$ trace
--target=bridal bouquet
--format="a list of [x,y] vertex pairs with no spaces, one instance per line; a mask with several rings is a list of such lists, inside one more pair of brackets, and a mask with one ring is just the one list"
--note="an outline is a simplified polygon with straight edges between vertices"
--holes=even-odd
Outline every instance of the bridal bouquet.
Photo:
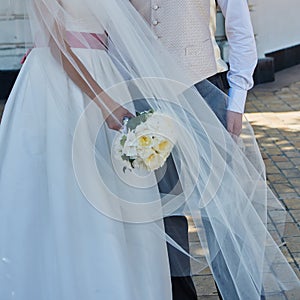
[[122,134],[117,138],[116,145],[116,151],[117,157],[127,163],[123,170],[136,168],[141,169],[145,169],[149,171],[153,171],[161,167],[165,162],[169,156],[173,148],[176,139],[175,130],[175,121],[165,114],[150,110],[137,114],[135,118],[127,119],[124,123]]

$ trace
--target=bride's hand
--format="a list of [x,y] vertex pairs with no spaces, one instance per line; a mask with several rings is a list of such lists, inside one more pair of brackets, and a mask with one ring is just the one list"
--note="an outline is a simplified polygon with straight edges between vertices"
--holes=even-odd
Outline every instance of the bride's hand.
[[122,127],[124,118],[126,117],[130,118],[135,116],[134,115],[128,111],[128,110],[121,106],[119,106],[109,115],[106,118],[106,122],[109,128],[113,130],[119,131]]

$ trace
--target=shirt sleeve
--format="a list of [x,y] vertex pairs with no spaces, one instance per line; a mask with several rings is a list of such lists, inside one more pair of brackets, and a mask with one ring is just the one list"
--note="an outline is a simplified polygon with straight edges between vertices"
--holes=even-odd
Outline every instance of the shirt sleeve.
[[229,46],[229,61],[230,69],[227,76],[230,88],[229,91],[228,110],[243,113],[244,111],[247,94],[248,90],[253,87],[253,73],[257,63],[257,54],[255,40],[248,7],[248,4],[246,0],[218,0],[219,5],[225,18],[225,28]]

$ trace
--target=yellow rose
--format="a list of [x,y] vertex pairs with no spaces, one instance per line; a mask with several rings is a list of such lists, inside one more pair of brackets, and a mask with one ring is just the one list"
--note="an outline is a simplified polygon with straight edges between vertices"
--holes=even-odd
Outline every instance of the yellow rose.
[[145,135],[143,136],[142,136],[138,138],[138,142],[139,146],[144,147],[149,147],[152,143],[152,141],[151,137]]
[[161,155],[154,153],[153,153],[144,161],[147,168],[152,171],[157,169],[161,167],[164,164],[165,160]]
[[159,139],[155,140],[153,148],[155,151],[161,154],[164,153],[168,153],[172,151],[173,145],[168,139],[158,140]]
[[163,140],[165,141],[160,142],[157,146],[159,152],[164,152],[168,149],[170,148],[170,144],[168,140]]
[[156,155],[154,153],[152,154],[146,159],[146,163],[148,164],[152,161],[154,160]]

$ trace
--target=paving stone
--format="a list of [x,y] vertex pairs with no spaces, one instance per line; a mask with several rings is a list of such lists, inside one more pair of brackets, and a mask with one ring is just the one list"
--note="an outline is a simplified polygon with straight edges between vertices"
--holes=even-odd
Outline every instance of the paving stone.
[[295,187],[300,187],[300,178],[293,178],[289,179],[289,182]]
[[290,199],[285,199],[284,202],[290,211],[291,210],[300,210],[300,198],[292,198]]
[[197,294],[200,296],[217,296],[217,292],[215,284],[212,276],[210,275],[203,275],[199,276],[194,276],[193,279],[195,285],[197,290]]
[[268,174],[267,176],[268,180],[274,184],[275,183],[286,183],[289,181],[286,178],[286,177],[279,173],[280,174]]
[[292,169],[296,167],[290,162],[276,162],[277,167],[278,167],[283,170],[288,169]]
[[293,253],[296,252],[300,252],[300,238],[298,237],[288,237],[284,239],[286,241],[288,249]]
[[272,222],[276,224],[283,223],[281,222],[288,223],[293,223],[294,221],[294,220],[290,214],[289,212],[278,211],[277,209],[277,211],[273,211],[269,213],[269,217]]
[[300,241],[300,230],[298,226],[296,225],[298,224],[292,223],[286,223],[285,226],[284,233],[284,237],[298,237]]
[[295,191],[289,183],[285,184],[281,183],[277,184],[277,183],[275,184],[274,182],[273,186],[279,194],[280,193],[294,193]]
[[196,299],[201,300],[219,300],[219,297],[217,296],[206,295],[204,296],[198,296],[198,298]]
[[280,200],[281,199],[291,199],[295,198],[300,197],[300,191],[299,193],[300,189],[299,190],[298,192],[297,188],[294,188],[294,191],[296,192],[290,193],[279,193]]
[[200,275],[212,275],[211,271],[209,267],[206,267],[205,269],[201,271]]
[[285,295],[283,294],[285,293],[280,293],[282,294],[274,295],[267,295],[267,299],[270,300],[285,300],[287,299]]
[[292,252],[291,254],[294,259],[299,266],[300,264],[300,252]]
[[289,291],[285,292],[285,294],[288,300],[300,300],[300,291],[299,289],[296,291]]
[[292,216],[296,221],[296,222],[300,223],[300,209],[296,210],[290,210],[290,212]]
[[[284,254],[286,258],[289,263],[294,263],[294,260],[290,253],[290,248],[289,250],[288,246],[284,246],[280,248],[282,249],[281,250],[283,254]],[[286,241],[288,238],[283,239]]]
[[282,173],[280,171],[280,169],[279,169],[275,166],[269,166],[271,167],[266,167],[266,170],[268,174],[278,174]]
[[297,265],[294,263],[290,263],[291,266],[295,272],[298,277],[300,278],[300,276],[299,265]]
[[286,157],[281,155],[282,156],[274,155],[272,157],[271,155],[271,160],[274,162],[287,162],[290,160]]
[[270,230],[268,225],[268,229],[270,234],[277,244],[280,244],[281,242],[281,237],[276,230]]
[[300,178],[300,170],[294,169],[290,169],[292,170],[282,170],[282,171],[286,177],[291,178]]
[[196,229],[195,232],[190,232],[189,235],[189,241],[192,242],[197,242],[199,241],[199,237],[197,231],[196,233]]
[[287,151],[286,150],[285,155],[291,158],[299,158],[300,156],[300,152],[297,150],[293,151]]

